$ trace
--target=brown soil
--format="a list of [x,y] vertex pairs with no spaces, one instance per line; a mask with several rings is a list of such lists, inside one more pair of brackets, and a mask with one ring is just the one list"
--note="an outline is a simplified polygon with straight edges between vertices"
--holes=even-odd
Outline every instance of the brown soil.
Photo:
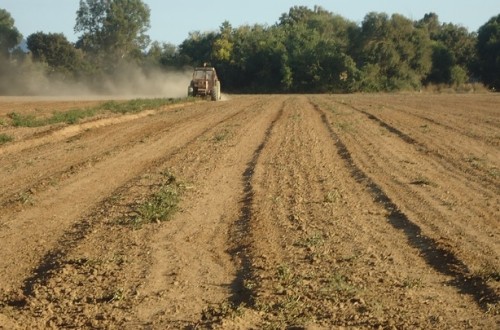
[[[66,109],[95,105],[97,101],[0,99],[0,133],[15,139],[0,145],[0,329],[100,328],[105,329],[256,329],[267,328],[326,329],[337,328],[494,329],[500,326],[500,96],[495,94],[458,95],[318,95],[234,96],[227,102],[209,102],[172,106],[131,115],[92,118],[76,125],[60,125],[38,128],[18,128],[10,126],[7,114],[13,111],[41,116]],[[174,180],[182,196],[176,213],[166,222],[137,223],[139,207],[151,202],[162,188]]]

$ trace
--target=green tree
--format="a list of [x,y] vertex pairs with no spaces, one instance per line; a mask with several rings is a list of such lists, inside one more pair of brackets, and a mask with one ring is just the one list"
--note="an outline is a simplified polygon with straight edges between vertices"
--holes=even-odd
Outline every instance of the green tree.
[[431,12],[424,15],[424,17],[416,23],[417,27],[426,29],[429,35],[432,40],[435,40],[441,28],[441,24],[439,20],[439,18],[437,14]]
[[9,53],[9,51],[19,44],[22,38],[22,36],[14,25],[14,20],[11,16],[10,13],[3,9],[0,9],[0,55],[7,56]]
[[439,42],[434,42],[432,49],[432,67],[431,71],[425,81],[429,83],[448,84],[451,82],[451,70],[455,63],[455,59],[451,51],[446,46]]
[[20,67],[22,64],[25,57],[19,50],[15,50],[15,47],[19,44],[22,39],[22,36],[17,29],[14,24],[15,23],[9,12],[3,9],[0,9],[0,94],[7,94],[22,93],[22,90],[25,85],[23,80],[24,76],[24,70]]
[[206,32],[204,33],[197,31],[193,32],[190,32],[188,38],[182,42],[179,48],[180,55],[185,58],[188,63],[194,66],[199,66],[205,63],[211,63],[212,59],[213,45],[218,36],[215,32]]
[[448,23],[441,24],[436,14],[431,13],[425,15],[422,20],[416,22],[416,26],[423,28],[427,30],[432,41],[432,68],[426,80],[427,83],[435,83],[456,85],[460,82],[465,83],[476,70],[477,63],[476,40],[476,34],[470,32],[464,27]]
[[[370,79],[369,85],[370,89],[383,90],[415,89],[420,87],[422,81],[430,71],[432,63],[431,58],[431,44],[428,32],[424,28],[416,27],[412,21],[400,15],[395,14],[390,17],[386,14],[380,13],[369,13],[362,23],[357,58],[362,71],[362,76],[376,78],[376,80]],[[378,72],[378,77],[374,76],[374,72]]]
[[77,76],[83,69],[83,55],[79,50],[75,49],[74,45],[69,42],[63,34],[53,33],[46,34],[41,32],[37,32],[27,37],[27,45],[32,54],[34,61],[43,62],[47,64],[49,68],[49,74],[57,74],[65,76]]
[[233,32],[232,27],[228,21],[224,21],[220,28],[220,32],[217,37],[213,42],[212,57],[217,61],[231,62],[230,61],[232,57],[233,49],[234,45],[232,39]]
[[76,45],[81,48],[86,52],[91,54],[96,58],[104,62],[108,65],[118,63],[124,60],[137,59],[148,46],[150,41],[149,37],[146,33],[150,26],[150,9],[142,0],[81,0],[76,19],[75,32],[80,32],[82,33]]
[[154,41],[151,45],[146,55],[146,59],[148,63],[152,65],[156,65],[160,64],[163,68],[179,68],[189,64],[185,57],[182,57],[179,53],[178,47],[173,44],[169,43],[161,43]]
[[285,43],[289,65],[291,85],[289,89],[293,91],[343,92],[354,90],[358,74],[355,62],[348,53],[352,46],[351,37],[357,29],[355,24],[318,6],[313,9],[298,6],[290,8],[289,13],[282,15],[278,25],[285,33]]
[[500,14],[494,17],[493,17],[486,23],[479,28],[477,39],[477,49],[479,60],[479,71],[485,84],[500,91]]

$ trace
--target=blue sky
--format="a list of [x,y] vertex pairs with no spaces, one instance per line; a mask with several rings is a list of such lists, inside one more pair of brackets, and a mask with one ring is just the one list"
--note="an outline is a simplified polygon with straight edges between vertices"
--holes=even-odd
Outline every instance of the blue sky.
[[[266,24],[271,25],[277,22],[282,13],[287,12],[292,6],[300,5],[312,8],[317,5],[357,23],[361,22],[366,14],[373,11],[390,14],[398,13],[415,20],[422,18],[425,13],[433,12],[438,14],[441,22],[458,24],[466,27],[471,31],[475,31],[492,17],[500,14],[500,0],[494,0],[367,0],[324,0],[302,1],[270,0],[247,0],[243,1],[229,0],[142,0],[151,8],[151,28],[148,33],[152,40],[179,44],[188,37],[189,32],[217,30],[223,21],[227,20],[235,27],[245,24]],[[76,41],[78,37],[73,31],[80,0],[0,0],[0,8],[5,9],[11,14],[19,31],[26,37],[35,32],[62,33],[71,41]]]

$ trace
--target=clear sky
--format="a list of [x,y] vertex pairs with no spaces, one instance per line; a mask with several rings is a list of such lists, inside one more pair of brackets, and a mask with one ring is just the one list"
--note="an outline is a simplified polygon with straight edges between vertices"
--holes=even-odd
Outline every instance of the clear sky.
[[[492,17],[500,14],[500,0],[338,0],[289,1],[285,0],[246,0],[242,1],[232,0],[142,0],[151,8],[151,28],[148,33],[152,40],[179,44],[188,37],[189,32],[218,30],[221,23],[227,20],[235,27],[245,24],[264,24],[271,25],[277,22],[282,13],[287,12],[292,6],[300,5],[312,8],[316,5],[360,24],[366,14],[373,11],[390,14],[397,13],[414,20],[421,19],[426,13],[433,12],[437,14],[441,22],[459,24],[474,32]],[[15,20],[15,25],[25,38],[34,32],[62,33],[73,43],[78,37],[73,31],[80,0],[0,0],[0,8],[7,10]]]

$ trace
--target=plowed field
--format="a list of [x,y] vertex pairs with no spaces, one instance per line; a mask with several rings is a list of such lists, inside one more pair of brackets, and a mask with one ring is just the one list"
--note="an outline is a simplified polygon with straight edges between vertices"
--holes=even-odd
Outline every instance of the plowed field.
[[[203,102],[175,105],[131,115],[100,115],[72,125],[61,124],[32,128],[12,127],[8,112],[41,115],[101,102],[0,98],[0,133],[13,139],[0,144],[0,329],[200,329],[211,328],[234,329],[328,329],[344,327],[414,329],[500,329],[500,94],[458,95],[394,95],[293,95],[233,96],[226,102]],[[157,200],[168,196],[176,212],[165,221],[159,221]],[[149,211],[152,221],[143,221]]]

